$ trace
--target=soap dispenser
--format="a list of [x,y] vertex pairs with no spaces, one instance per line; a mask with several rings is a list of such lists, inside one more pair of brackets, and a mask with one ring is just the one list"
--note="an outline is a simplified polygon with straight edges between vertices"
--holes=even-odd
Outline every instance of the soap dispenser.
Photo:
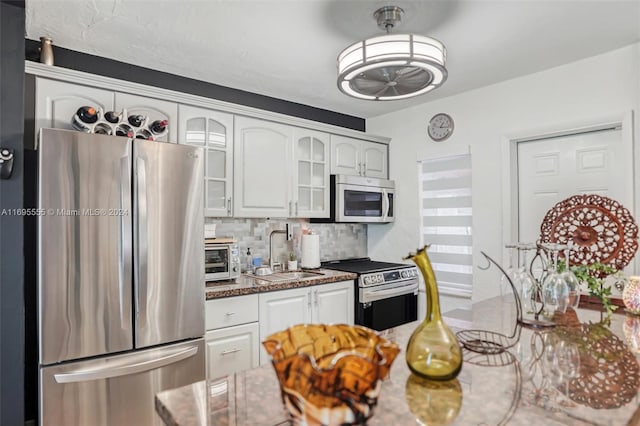
[[246,272],[252,272],[253,266],[253,257],[250,251],[250,247],[248,247],[245,259],[245,264],[244,262]]

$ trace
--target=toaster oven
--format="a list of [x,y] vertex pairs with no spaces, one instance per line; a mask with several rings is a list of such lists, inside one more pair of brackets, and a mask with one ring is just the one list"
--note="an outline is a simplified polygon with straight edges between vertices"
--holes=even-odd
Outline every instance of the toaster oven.
[[205,239],[205,277],[206,281],[232,280],[239,277],[241,271],[239,250],[237,242],[233,239],[229,238],[214,238],[212,239]]

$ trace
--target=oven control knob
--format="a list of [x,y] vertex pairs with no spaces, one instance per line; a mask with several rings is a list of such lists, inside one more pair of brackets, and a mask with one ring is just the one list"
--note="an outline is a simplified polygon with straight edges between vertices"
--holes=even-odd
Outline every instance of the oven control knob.
[[401,277],[403,278],[407,278],[409,274],[408,273],[407,271],[401,271]]
[[377,283],[381,283],[384,282],[384,279],[382,275],[380,274],[378,275],[377,276]]
[[363,279],[365,285],[367,285],[371,283],[371,277],[369,276],[365,276]]

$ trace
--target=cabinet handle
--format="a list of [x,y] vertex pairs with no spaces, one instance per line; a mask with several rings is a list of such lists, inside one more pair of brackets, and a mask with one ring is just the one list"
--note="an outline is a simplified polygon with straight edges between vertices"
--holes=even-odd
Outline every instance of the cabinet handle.
[[358,171],[359,175],[362,175],[362,164],[360,161],[358,164]]
[[233,312],[227,312],[225,315],[230,317],[231,316],[235,315],[237,313]]
[[307,292],[308,300],[308,307],[311,308],[312,301],[311,300],[311,290],[309,290],[308,294]]
[[319,307],[319,303],[318,290],[316,290],[318,289],[314,290],[315,302],[315,306],[318,307]]
[[232,199],[230,198],[228,198],[227,203],[227,212],[230,217],[231,215],[231,203]]
[[297,218],[298,214],[298,203],[296,200],[295,205],[295,215]]
[[242,349],[236,348],[232,349],[231,349],[223,351],[219,354],[223,356],[242,351],[240,350]]
[[366,176],[366,163],[362,163],[362,175],[365,176]]

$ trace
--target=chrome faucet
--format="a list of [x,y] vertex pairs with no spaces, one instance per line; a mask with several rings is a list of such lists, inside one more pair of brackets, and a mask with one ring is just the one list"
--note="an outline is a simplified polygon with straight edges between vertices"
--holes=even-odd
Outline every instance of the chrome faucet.
[[284,265],[280,262],[274,262],[273,256],[272,243],[272,239],[274,234],[285,234],[285,240],[288,240],[289,231],[288,230],[289,225],[285,224],[286,227],[285,230],[275,230],[271,231],[269,238],[269,265],[271,269],[275,272],[275,267],[279,267],[282,272],[284,269]]

